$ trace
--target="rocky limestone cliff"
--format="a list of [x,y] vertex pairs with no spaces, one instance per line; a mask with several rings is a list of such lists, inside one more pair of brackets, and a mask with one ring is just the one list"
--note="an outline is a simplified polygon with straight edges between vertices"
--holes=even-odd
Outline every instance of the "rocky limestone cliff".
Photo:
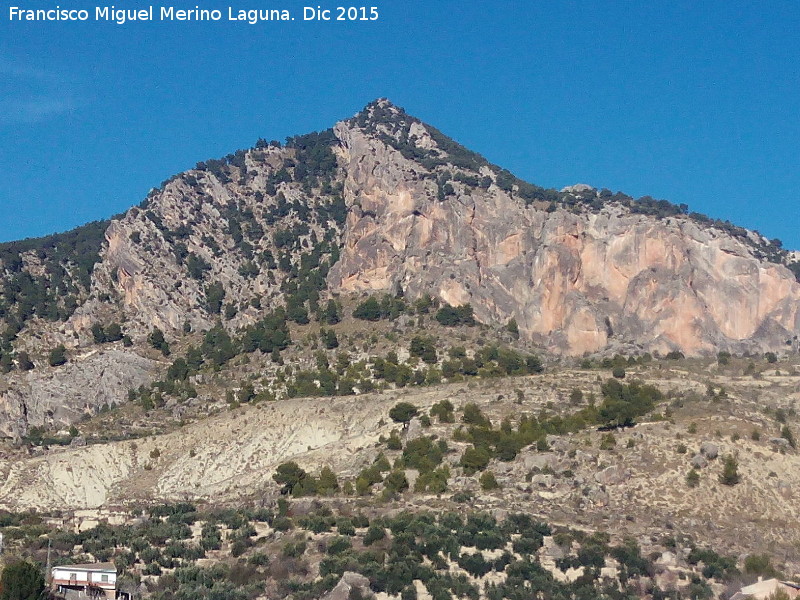
[[[573,355],[601,350],[609,345],[667,352],[676,349],[688,354],[710,353],[722,348],[739,352],[779,348],[800,329],[800,286],[786,267],[756,258],[751,244],[682,215],[657,220],[611,204],[598,211],[542,210],[533,204],[527,206],[493,183],[486,190],[452,181],[453,193],[444,200],[437,196],[436,179],[425,178],[426,170],[394,148],[350,123],[341,123],[336,127],[345,173],[345,197],[349,209],[341,258],[327,278],[332,289],[341,292],[392,291],[400,287],[412,297],[428,292],[453,305],[471,303],[480,322],[503,324],[514,318],[525,337],[552,350]],[[481,167],[482,176],[493,176],[491,168]]]
[[150,382],[157,372],[156,365],[153,361],[119,349],[93,350],[56,370],[33,370],[9,377],[0,384],[0,435],[16,439],[28,433],[29,427],[40,427],[45,425],[65,428],[86,416],[94,414],[104,406],[109,407],[126,402],[128,390]]
[[[761,259],[754,248],[755,233],[743,239],[679,214],[657,220],[610,201],[598,210],[577,210],[560,205],[548,210],[540,202],[524,203],[514,191],[500,188],[498,170],[487,163],[462,169],[430,128],[384,101],[378,101],[358,118],[336,124],[331,144],[340,166],[330,176],[343,189],[347,221],[335,240],[342,244],[341,257],[328,273],[327,284],[333,293],[394,291],[400,287],[413,297],[429,293],[452,305],[471,303],[480,322],[500,326],[515,318],[523,337],[554,352],[578,355],[608,347],[692,354],[710,353],[723,349],[739,352],[780,348],[800,330],[800,285],[785,266]],[[174,179],[152,197],[146,211],[134,209],[108,227],[103,259],[96,271],[97,292],[118,294],[128,319],[141,324],[142,333],[154,324],[166,330],[179,330],[187,321],[196,329],[207,329],[216,320],[204,307],[204,286],[211,281],[223,283],[227,301],[246,306],[229,324],[232,328],[255,320],[260,311],[245,305],[255,296],[281,302],[280,286],[285,276],[280,269],[262,269],[255,277],[240,274],[249,257],[230,235],[230,210],[250,211],[264,234],[249,237],[253,256],[275,248],[273,235],[278,226],[262,219],[276,199],[262,193],[275,172],[298,157],[296,149],[271,147],[248,152],[240,176],[225,182],[208,171],[192,171]],[[163,230],[172,231],[185,227],[184,250],[200,257],[211,269],[199,280],[187,276],[185,266],[176,261],[174,240],[164,244]],[[281,182],[275,189],[290,201],[317,207],[326,197],[292,182]],[[437,156],[439,164],[431,165],[394,147],[398,122],[420,155]],[[322,219],[311,218],[311,230],[301,241],[323,236]],[[567,188],[566,193],[595,193],[588,185]],[[442,172],[450,189],[442,199]],[[479,187],[467,181],[470,176],[485,180]],[[74,322],[93,308],[78,309]],[[159,225],[146,215],[157,213]],[[285,226],[298,224],[292,215]]]
[[[330,233],[331,237],[339,237],[336,223],[316,209],[329,206],[330,195],[304,190],[299,183],[281,182],[272,195],[265,193],[275,172],[296,158],[296,150],[272,146],[248,152],[234,174],[195,169],[174,178],[149,197],[146,208],[133,208],[120,219],[112,221],[106,232],[102,260],[95,270],[96,296],[115,296],[131,328],[142,337],[155,326],[167,332],[181,331],[187,323],[195,332],[211,328],[223,310],[209,308],[206,291],[213,283],[223,287],[223,304],[237,306],[236,315],[226,319],[226,327],[232,330],[257,320],[264,306],[283,303],[282,284],[293,275],[290,268],[301,263],[300,255]],[[86,305],[76,311],[70,323],[77,329],[87,328],[97,307]],[[275,234],[290,231],[297,234],[290,245],[276,247]],[[277,268],[275,264],[282,254],[287,254],[288,268]]]

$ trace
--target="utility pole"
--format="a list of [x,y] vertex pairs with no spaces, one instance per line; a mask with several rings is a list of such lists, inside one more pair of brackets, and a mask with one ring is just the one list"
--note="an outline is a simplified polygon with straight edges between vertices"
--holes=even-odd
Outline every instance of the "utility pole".
[[48,549],[47,554],[46,571],[45,578],[48,588],[51,583],[51,540],[48,536]]

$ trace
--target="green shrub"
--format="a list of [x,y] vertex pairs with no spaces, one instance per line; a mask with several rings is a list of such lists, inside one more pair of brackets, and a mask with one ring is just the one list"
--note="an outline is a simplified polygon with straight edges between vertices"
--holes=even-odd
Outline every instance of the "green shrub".
[[401,493],[409,488],[409,483],[403,471],[399,470],[393,470],[384,478],[384,492],[391,496]]
[[65,346],[62,344],[51,350],[48,356],[48,361],[49,365],[54,367],[64,365],[67,361],[66,350]]
[[444,493],[447,489],[448,480],[450,476],[450,470],[446,465],[438,469],[431,471],[420,473],[414,485],[414,492],[423,493],[439,494]]
[[45,579],[39,566],[27,561],[19,560],[6,565],[0,577],[0,600],[39,600],[45,588]]
[[368,299],[358,305],[352,314],[354,318],[370,321],[380,321],[382,314],[380,304],[376,298],[370,296]]
[[738,473],[738,462],[733,455],[726,455],[723,459],[723,471],[720,477],[720,481],[723,485],[732,486],[738,484],[740,481],[740,477]]
[[710,549],[705,549],[693,547],[687,557],[687,562],[691,565],[696,565],[702,562],[704,566],[702,573],[705,578],[715,578],[724,581],[729,580],[734,576],[738,574],[735,558],[731,557],[722,556]]
[[328,496],[332,495],[339,491],[340,488],[337,477],[330,467],[326,466],[322,468],[316,487],[319,494]]
[[608,426],[629,426],[633,424],[636,417],[644,415],[653,409],[657,403],[662,402],[663,394],[653,386],[644,384],[634,381],[627,385],[620,382],[616,379],[609,379],[600,387],[604,400],[599,409],[599,416],[602,423]]
[[699,485],[700,477],[699,473],[696,469],[692,469],[687,473],[686,480],[687,486],[690,488],[694,488]]
[[448,305],[444,306],[437,311],[435,318],[441,325],[451,327],[462,325],[473,326],[476,322],[474,318],[472,307],[468,304],[455,307]]
[[486,468],[490,462],[491,456],[485,448],[473,446],[467,449],[466,449],[459,463],[463,468],[465,474],[469,476]]
[[296,539],[296,540],[285,543],[282,549],[282,556],[289,558],[296,558],[301,556],[305,553],[307,546],[305,539]]
[[401,441],[397,433],[393,431],[387,440],[387,449],[392,450],[401,450],[403,446]]
[[616,445],[616,439],[612,432],[608,432],[601,437],[600,448],[602,450],[609,450],[613,449]]
[[294,523],[289,517],[282,515],[275,517],[272,526],[276,531],[280,531],[284,532],[294,528]]
[[792,448],[796,448],[796,441],[792,431],[788,426],[789,425],[784,425],[781,430],[781,437],[787,440]]
[[482,489],[486,491],[491,490],[497,489],[500,487],[494,475],[491,471],[485,471],[481,476],[479,481]]
[[421,358],[425,363],[432,364],[436,364],[437,360],[437,356],[435,344],[432,338],[419,336],[416,336],[411,339],[410,346],[410,355]]
[[770,578],[775,577],[781,577],[781,574],[774,568],[768,555],[760,555],[755,554],[746,556],[744,563],[744,572],[748,574],[757,575]]
[[482,427],[491,427],[491,421],[485,416],[477,405],[473,403],[469,403],[464,406],[462,417],[462,422],[466,424],[479,426]]
[[513,317],[508,322],[505,328],[515,339],[519,339],[519,328],[517,322]]
[[486,560],[481,552],[475,552],[474,554],[464,553],[458,558],[458,565],[474,577],[481,578],[492,570],[492,564]]
[[395,422],[402,423],[408,423],[412,418],[418,414],[418,410],[417,407],[410,403],[406,402],[399,402],[389,411],[389,415]]
[[339,518],[336,523],[337,530],[340,535],[352,536],[356,535],[356,530],[352,520],[345,518]]
[[347,537],[337,536],[328,542],[327,552],[329,555],[333,555],[340,554],[348,550],[352,547],[352,543]]
[[165,356],[169,356],[170,352],[170,347],[164,336],[163,332],[158,327],[154,327],[150,334],[148,336],[148,341],[152,347],[160,351]]
[[386,537],[386,533],[384,528],[376,523],[372,523],[369,527],[364,537],[363,542],[365,546],[373,545],[372,544],[385,538]]
[[406,467],[416,469],[423,473],[432,470],[441,463],[444,453],[447,449],[446,444],[442,441],[436,443],[433,438],[423,436],[409,441],[403,451],[403,462]]
[[445,399],[433,405],[430,410],[430,416],[438,419],[440,423],[452,423],[455,421],[454,414],[454,406],[449,400]]
[[278,466],[273,476],[274,481],[283,486],[282,493],[287,493],[295,495],[303,495],[310,492],[316,491],[316,486],[311,477],[295,462],[289,461]]
[[269,559],[268,555],[264,553],[258,552],[249,557],[248,564],[252,566],[269,566]]

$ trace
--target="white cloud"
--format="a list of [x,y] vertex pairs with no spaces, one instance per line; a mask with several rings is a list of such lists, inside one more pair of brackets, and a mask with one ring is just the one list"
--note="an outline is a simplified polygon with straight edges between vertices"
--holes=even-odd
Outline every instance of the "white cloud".
[[76,105],[71,88],[65,78],[54,72],[0,58],[0,125],[17,125],[38,123],[71,111]]
[[44,70],[10,61],[4,58],[0,57],[0,76],[24,79],[52,80],[56,79],[54,74]]
[[33,96],[10,98],[0,100],[0,123],[35,123],[71,111],[75,106],[69,98],[57,98],[44,95],[37,97]]

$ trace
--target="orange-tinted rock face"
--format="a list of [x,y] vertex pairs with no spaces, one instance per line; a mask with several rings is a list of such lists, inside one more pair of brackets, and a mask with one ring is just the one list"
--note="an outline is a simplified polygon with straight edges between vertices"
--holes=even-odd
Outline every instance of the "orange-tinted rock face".
[[[348,211],[344,227],[336,226],[336,239],[342,243],[340,259],[330,270],[327,281],[331,292],[376,292],[403,289],[411,297],[428,293],[452,305],[471,303],[480,322],[502,325],[514,317],[523,336],[560,353],[579,354],[603,349],[665,351],[676,349],[688,354],[779,349],[800,330],[800,287],[789,269],[757,258],[747,240],[703,225],[682,215],[660,219],[636,214],[614,202],[603,202],[603,209],[547,210],[546,202],[529,206],[497,186],[497,175],[488,165],[470,173],[448,164],[430,165],[418,153],[405,156],[385,142],[391,129],[383,120],[369,129],[350,121],[337,124],[333,149],[339,164],[334,183],[342,186]],[[144,335],[154,326],[173,331],[189,323],[194,331],[210,328],[218,317],[206,311],[206,292],[209,281],[224,286],[226,304],[247,307],[254,296],[281,305],[283,271],[263,269],[250,278],[243,269],[251,257],[273,250],[273,231],[265,227],[260,238],[251,238],[249,255],[231,239],[226,212],[232,205],[260,215],[277,201],[261,194],[272,174],[294,156],[291,149],[271,147],[248,155],[247,177],[224,182],[208,172],[191,171],[190,176],[175,178],[152,197],[146,213],[155,212],[166,228],[189,230],[182,240],[184,254],[190,253],[208,263],[209,272],[202,278],[187,277],[187,270],[176,258],[174,243],[166,243],[154,220],[135,209],[108,227],[102,261],[95,270],[95,297],[117,296],[127,317],[126,328]],[[419,122],[412,122],[406,133],[419,150],[436,150],[439,138]],[[295,183],[278,188],[289,202],[328,203],[323,194],[310,195]],[[96,302],[80,307],[70,322],[75,330],[86,330],[95,320]],[[234,329],[257,320],[259,311],[244,307],[226,324]],[[327,235],[320,223],[310,223],[316,240]],[[453,187],[443,194],[442,177]],[[378,104],[378,110],[391,111],[390,104]],[[466,184],[467,175],[482,184]]]
[[423,168],[359,129],[340,124],[335,131],[342,141],[341,160],[346,169],[345,194],[349,210],[341,258],[328,275],[331,289],[346,292],[394,290],[398,285],[412,295],[430,293],[451,304],[471,303],[479,321],[501,324],[515,318],[523,335],[558,351],[576,355],[610,346],[663,351],[678,349],[690,355],[721,350],[762,350],[781,346],[799,330],[798,304],[800,287],[786,267],[756,259],[747,244],[718,230],[707,230],[685,216],[657,220],[610,205],[599,212],[574,214],[560,208],[552,213],[526,206],[493,185],[487,191],[454,183],[455,194],[439,201],[435,178],[425,177]]

